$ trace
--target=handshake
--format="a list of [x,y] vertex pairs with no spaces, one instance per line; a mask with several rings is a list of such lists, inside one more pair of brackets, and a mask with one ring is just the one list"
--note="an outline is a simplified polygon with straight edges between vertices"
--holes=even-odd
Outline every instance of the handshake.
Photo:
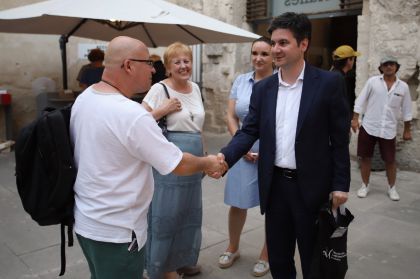
[[216,154],[218,155],[209,155],[203,158],[206,160],[206,161],[204,169],[205,174],[213,178],[218,179],[227,171],[229,167],[225,161],[225,156],[221,153]]

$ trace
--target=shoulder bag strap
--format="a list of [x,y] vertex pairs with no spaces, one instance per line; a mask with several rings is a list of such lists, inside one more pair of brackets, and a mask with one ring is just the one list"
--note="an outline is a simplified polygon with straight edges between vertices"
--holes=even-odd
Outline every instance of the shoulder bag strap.
[[169,99],[170,97],[168,91],[168,90],[165,84],[161,82],[158,83],[161,84],[163,87],[167,98]]
[[[158,124],[161,129],[162,129],[162,133],[166,136],[167,132],[168,132],[167,127],[167,119],[165,114],[159,121],[158,119]],[[161,82],[159,82],[163,87],[167,98],[170,99],[169,93],[167,88],[165,84]]]

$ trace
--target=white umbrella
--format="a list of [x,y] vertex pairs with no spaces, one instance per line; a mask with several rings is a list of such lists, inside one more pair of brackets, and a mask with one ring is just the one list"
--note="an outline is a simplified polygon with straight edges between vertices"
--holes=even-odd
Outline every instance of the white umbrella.
[[65,46],[70,36],[74,36],[108,41],[117,36],[122,35],[138,38],[150,47],[165,46],[175,41],[180,41],[186,44],[215,43],[232,43],[249,42],[259,37],[258,35],[193,11],[162,0],[52,0],[0,11],[0,32],[15,33],[46,34],[56,34],[61,35],[60,43],[62,52],[63,66],[63,79],[64,87],[67,88],[66,58],[66,50]]

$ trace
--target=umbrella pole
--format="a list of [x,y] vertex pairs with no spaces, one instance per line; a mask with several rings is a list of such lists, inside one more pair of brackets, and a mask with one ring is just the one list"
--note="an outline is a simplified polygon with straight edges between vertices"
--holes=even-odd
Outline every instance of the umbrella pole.
[[61,35],[59,41],[61,53],[62,63],[62,72],[63,84],[63,88],[64,90],[68,89],[67,70],[67,62],[66,45],[68,41],[68,37],[65,35]]

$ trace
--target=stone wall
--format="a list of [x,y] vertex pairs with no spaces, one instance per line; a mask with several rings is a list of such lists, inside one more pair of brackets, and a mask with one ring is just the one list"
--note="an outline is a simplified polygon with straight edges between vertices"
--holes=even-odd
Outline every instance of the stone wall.
[[[207,44],[203,46],[202,63],[202,90],[205,97],[206,119],[204,128],[205,132],[223,133],[227,132],[227,128],[225,120],[228,98],[233,81],[236,76],[250,69],[250,43],[245,43],[241,44]],[[250,26],[245,22],[246,6],[246,1],[221,0],[203,1],[175,0],[170,2],[172,2],[202,13],[222,21],[239,27],[245,29],[250,30]]]
[[[32,91],[31,83],[38,77],[49,77],[56,83],[57,89],[62,90],[62,67],[58,35],[36,35],[0,33],[0,53],[2,64],[0,68],[0,89],[6,89],[12,94],[13,102],[13,134],[16,135],[19,129],[36,117],[36,106],[35,95]],[[202,59],[203,63],[203,93],[206,99],[206,114],[205,131],[212,132],[226,132],[225,115],[230,88],[235,77],[250,68],[249,48],[251,44],[210,44],[203,47]],[[208,1],[204,0],[197,1],[185,0],[171,0],[171,2],[218,19],[245,29],[251,29],[245,22],[245,1],[221,0]],[[68,81],[69,88],[73,90],[79,90],[76,79],[80,67],[88,61],[77,59],[77,47],[79,43],[95,43],[99,41],[71,37],[67,45]],[[0,5],[1,10],[38,2],[42,0],[1,0]],[[0,141],[5,139],[5,130],[3,126],[4,118],[0,110]]]
[[[7,89],[12,96],[12,110],[13,132],[15,138],[20,128],[34,119],[37,113],[35,94],[32,89],[32,83],[36,78],[43,77],[47,77],[53,80],[57,86],[57,90],[62,90],[62,66],[58,35],[41,35],[19,34],[0,33],[0,89]],[[98,43],[99,41],[85,39],[74,37],[70,37],[67,47],[68,79],[68,87],[76,92],[79,88],[76,79],[78,72],[82,65],[87,63],[87,60],[78,59],[77,49],[78,43]],[[42,0],[2,0],[0,3],[0,10],[3,10],[33,3],[40,2]],[[5,139],[4,115],[0,109],[0,142]]]
[[[377,68],[381,57],[387,53],[399,58],[401,66],[399,77],[409,83],[416,118],[413,122],[413,141],[398,144],[398,161],[400,167],[420,170],[420,121],[417,113],[420,109],[419,67],[420,63],[420,0],[391,1],[387,0],[363,0],[363,13],[358,18],[358,50],[362,52],[362,56],[358,58],[356,93],[360,91],[366,81],[370,76],[378,74]],[[8,89],[12,93],[13,105],[14,135],[17,130],[32,119],[36,113],[35,97],[31,89],[31,83],[35,78],[45,76],[52,78],[60,89],[62,82],[61,78],[62,72],[58,36],[11,34],[0,33],[0,52],[2,64],[0,68],[0,88]],[[206,113],[205,132],[223,133],[227,131],[225,120],[228,96],[234,78],[239,74],[250,70],[250,43],[243,44],[209,44],[203,46],[202,61],[202,86],[205,99]],[[183,6],[245,29],[250,30],[250,26],[245,22],[246,1],[222,0],[170,0],[174,3]],[[77,59],[77,44],[81,42],[94,43],[95,41],[71,37],[67,47],[68,54],[69,88],[77,90],[76,76],[79,69],[86,61]],[[41,0],[1,0],[0,10],[37,2]],[[0,112],[0,140],[4,139],[3,116]],[[356,136],[352,136],[351,152],[354,157],[356,150],[355,146]]]
[[[363,0],[363,14],[358,18],[358,44],[357,49],[362,52],[362,56],[358,58],[357,67],[357,79],[356,92],[360,92],[367,79],[372,76],[379,74],[378,68],[381,57],[385,55],[392,55],[398,58],[401,67],[397,75],[409,84],[413,103],[413,110],[415,118],[412,123],[412,131],[413,141],[406,142],[402,142],[401,135],[402,125],[400,125],[399,134],[397,137],[397,158],[399,167],[412,169],[420,171],[420,125],[418,111],[420,111],[420,99],[418,98],[420,91],[419,81],[420,49],[420,0],[414,0],[396,1],[380,0]],[[357,137],[353,135],[351,147],[352,156],[356,154],[356,141]]]

